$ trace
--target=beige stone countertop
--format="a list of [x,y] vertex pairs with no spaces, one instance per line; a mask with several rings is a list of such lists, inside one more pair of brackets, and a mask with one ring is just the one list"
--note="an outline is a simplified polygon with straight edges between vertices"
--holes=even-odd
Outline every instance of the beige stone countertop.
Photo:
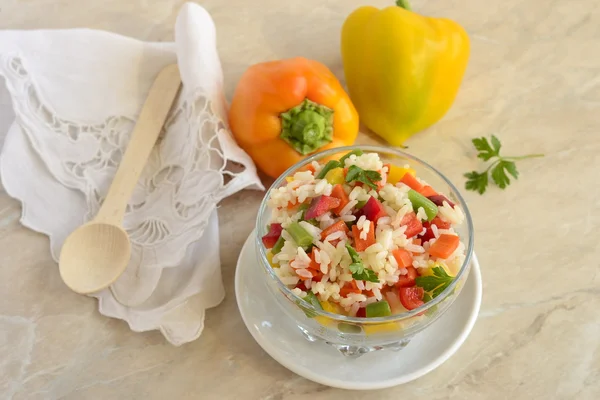
[[[207,312],[206,327],[200,339],[181,347],[170,346],[158,332],[134,333],[121,321],[100,316],[95,300],[74,294],[61,282],[56,264],[50,259],[48,239],[19,225],[20,205],[0,190],[0,399],[9,399],[341,399],[578,399],[600,399],[600,181],[600,3],[596,0],[556,1],[538,0],[413,0],[413,8],[424,15],[451,17],[465,27],[472,40],[472,55],[463,85],[450,112],[439,123],[409,140],[410,152],[431,162],[459,186],[464,186],[463,173],[481,167],[470,142],[472,137],[495,134],[501,139],[506,154],[546,153],[544,158],[519,162],[520,178],[503,191],[492,186],[485,195],[465,193],[475,224],[476,250],[483,270],[483,305],[473,332],[455,355],[442,366],[414,382],[386,390],[354,392],[330,388],[306,380],[285,369],[265,353],[246,330],[236,306],[233,280],[238,253],[253,225],[263,192],[243,191],[220,204],[221,256],[227,296],[221,305]],[[371,4],[382,8],[393,0],[205,0],[200,2],[211,14],[217,26],[219,50],[226,79],[226,93],[229,99],[242,72],[253,63],[295,56],[313,58],[326,64],[344,82],[338,40],[343,19],[359,5]],[[173,23],[183,0],[1,0],[0,5],[0,28],[22,29],[87,27],[107,30],[145,40],[168,41],[173,39]],[[381,142],[369,133],[361,133],[359,143]]]

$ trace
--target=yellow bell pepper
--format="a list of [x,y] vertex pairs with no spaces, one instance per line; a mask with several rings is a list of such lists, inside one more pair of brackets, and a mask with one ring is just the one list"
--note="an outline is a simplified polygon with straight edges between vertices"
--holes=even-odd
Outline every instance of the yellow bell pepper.
[[362,122],[370,129],[393,145],[400,146],[406,139],[440,120],[452,105],[465,72],[470,52],[470,41],[464,29],[455,22],[448,19],[424,17],[411,11],[407,0],[397,0],[397,5],[381,9],[370,6],[358,8],[346,20],[342,28],[341,49],[345,75],[351,98],[359,113]]
[[[340,314],[341,312],[340,308],[335,304],[327,301],[320,301],[320,303],[324,311],[325,311],[336,314]],[[323,316],[319,316],[315,317],[315,319],[318,323],[324,326],[334,326],[335,322],[335,321],[327,317]]]
[[404,176],[407,173],[413,176],[416,176],[416,171],[411,168],[399,167],[394,164],[389,165],[389,170],[387,178],[387,183],[394,185],[399,182]]
[[325,175],[325,178],[328,182],[329,183],[333,185],[339,184],[343,184],[345,181],[345,176],[344,169],[342,168],[335,168],[331,170]]

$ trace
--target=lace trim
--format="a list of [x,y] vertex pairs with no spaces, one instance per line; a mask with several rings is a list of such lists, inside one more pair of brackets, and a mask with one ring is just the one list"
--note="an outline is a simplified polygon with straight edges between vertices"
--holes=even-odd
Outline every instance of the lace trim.
[[[201,235],[207,217],[220,199],[226,185],[245,171],[244,166],[227,160],[219,143],[218,132],[227,128],[215,111],[213,102],[203,93],[180,96],[166,123],[127,209],[125,223],[133,243],[140,246],[153,246],[194,227],[197,231],[196,238]],[[111,179],[119,164],[135,123],[134,119],[126,116],[110,116],[98,123],[89,124],[62,118],[53,111],[51,106],[41,100],[21,58],[14,56],[1,59],[2,68],[9,84],[9,89],[18,103],[15,107],[19,120],[30,137],[43,134],[40,144],[52,139],[52,135],[62,136],[67,144],[61,153],[48,151],[42,158],[56,157],[61,160],[61,169],[49,168],[58,181],[69,187],[74,186],[84,194],[88,204],[87,221],[96,214],[106,194]],[[165,196],[151,196],[162,191],[169,192],[169,212],[149,212],[159,199],[165,202]],[[81,154],[71,158],[72,151],[85,147],[97,149],[88,157],[81,160]]]

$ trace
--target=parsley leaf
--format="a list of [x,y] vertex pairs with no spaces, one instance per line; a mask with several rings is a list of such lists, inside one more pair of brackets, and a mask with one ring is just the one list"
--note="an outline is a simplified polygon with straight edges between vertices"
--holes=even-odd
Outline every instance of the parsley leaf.
[[[482,159],[483,161],[487,161],[492,158],[498,155],[498,151],[495,150],[485,137],[477,138],[472,140],[473,145],[479,152],[478,157]],[[497,143],[499,144],[499,142],[496,138]],[[499,151],[499,145],[498,149]]]
[[361,182],[375,190],[378,188],[375,182],[380,181],[382,178],[380,173],[376,171],[370,170],[365,170],[355,165],[351,165],[348,170],[346,176],[345,180],[348,184],[353,181],[357,181]]
[[497,186],[498,186],[502,189],[506,188],[510,184],[510,180],[506,172],[507,170],[511,175],[515,176],[516,173],[518,177],[518,174],[515,163],[511,161],[500,160],[491,171],[492,177]]
[[435,298],[445,290],[450,284],[453,280],[455,278],[447,274],[445,270],[441,267],[434,267],[433,270],[434,275],[426,276],[421,276],[416,278],[416,285],[423,288],[427,292],[431,292],[431,298]]
[[510,184],[509,174],[516,180],[519,175],[515,162],[519,160],[530,158],[543,157],[543,154],[534,154],[516,157],[504,157],[500,156],[501,142],[496,136],[492,135],[490,141],[484,137],[472,139],[472,143],[478,151],[477,157],[484,161],[488,161],[495,158],[485,171],[481,172],[473,171],[463,174],[467,179],[464,187],[468,190],[475,191],[482,195],[486,190],[489,182],[488,174],[491,170],[491,179],[499,188],[504,189]]
[[487,173],[479,173],[476,171],[472,171],[463,175],[468,179],[466,183],[466,189],[479,192],[481,194],[483,194],[488,184],[488,177]]
[[354,248],[347,244],[346,245],[347,250],[351,258],[352,262],[349,266],[350,271],[354,279],[368,281],[378,283],[379,281],[377,274],[372,270],[365,268],[360,257]]

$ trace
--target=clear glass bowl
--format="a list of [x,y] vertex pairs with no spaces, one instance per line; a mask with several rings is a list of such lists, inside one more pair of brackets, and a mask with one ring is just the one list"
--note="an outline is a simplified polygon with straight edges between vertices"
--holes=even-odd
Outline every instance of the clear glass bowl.
[[[425,329],[445,312],[452,304],[460,292],[468,276],[473,250],[473,228],[472,221],[467,205],[455,186],[443,175],[427,163],[402,151],[387,147],[358,145],[333,149],[315,154],[292,166],[275,181],[262,201],[257,218],[255,246],[259,264],[263,266],[264,278],[275,300],[273,307],[280,307],[293,320],[308,341],[324,341],[333,346],[346,356],[357,357],[370,351],[383,350],[399,350],[406,346],[414,335]],[[272,190],[287,184],[286,177],[292,176],[298,171],[313,161],[322,162],[333,157],[337,158],[355,149],[378,153],[384,163],[391,163],[401,166],[408,164],[417,171],[417,176],[423,179],[437,191],[444,194],[462,209],[465,215],[465,221],[455,229],[465,244],[466,257],[454,281],[440,295],[416,309],[402,313],[385,317],[369,318],[350,317],[332,313],[316,308],[293,293],[276,275],[267,259],[265,248],[261,239],[270,220],[270,211],[266,204]]]

